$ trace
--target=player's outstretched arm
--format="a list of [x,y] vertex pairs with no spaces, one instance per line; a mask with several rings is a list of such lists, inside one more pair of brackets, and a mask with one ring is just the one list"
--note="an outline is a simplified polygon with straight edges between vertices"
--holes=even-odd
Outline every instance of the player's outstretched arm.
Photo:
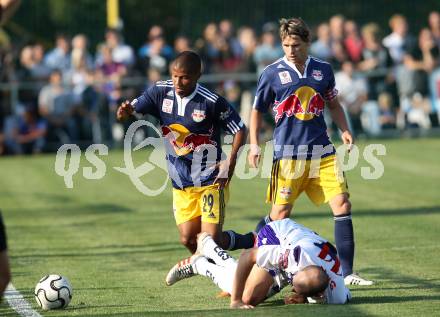
[[233,286],[232,290],[230,308],[252,308],[254,306],[243,303],[242,299],[243,293],[245,286],[246,281],[251,271],[253,266],[256,262],[257,247],[250,249],[244,250],[240,256],[234,278]]
[[117,110],[116,116],[118,121],[124,121],[128,119],[133,113],[135,109],[133,105],[128,101],[124,101]]
[[261,125],[262,119],[262,113],[254,108],[251,113],[250,126],[249,124],[250,147],[250,151],[248,157],[248,161],[251,168],[257,168],[259,163],[260,158],[259,137],[259,133]]

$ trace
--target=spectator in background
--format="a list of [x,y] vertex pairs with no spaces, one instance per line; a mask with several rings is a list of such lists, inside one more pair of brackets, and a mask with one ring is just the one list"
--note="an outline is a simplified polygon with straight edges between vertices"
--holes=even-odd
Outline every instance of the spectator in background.
[[392,61],[386,49],[381,44],[379,34],[380,27],[374,23],[369,23],[362,28],[362,38],[364,43],[364,47],[362,53],[362,60],[358,65],[358,70],[365,72],[367,76],[369,92],[368,97],[369,100],[377,100],[379,94],[387,89],[387,84],[386,80],[388,76],[388,68],[392,65]]
[[147,56],[145,62],[148,67],[152,67],[158,69],[163,74],[167,73],[167,69],[168,61],[166,57],[162,55],[161,51],[162,52],[166,43],[163,37],[156,37],[151,41]]
[[59,69],[63,72],[67,71],[70,67],[70,47],[69,40],[66,35],[62,34],[58,34],[56,37],[56,44],[55,48],[48,52],[45,56],[45,63],[49,68],[54,69]]
[[431,32],[438,48],[440,49],[440,13],[437,11],[431,11],[429,15],[428,21]]
[[[124,64],[128,68],[134,65],[135,61],[135,56],[133,50],[130,46],[123,43],[120,33],[116,29],[108,28],[105,34],[105,45],[111,49],[112,53],[112,58],[115,62]],[[102,60],[102,56],[98,53],[97,60],[97,64],[101,64]]]
[[431,105],[428,98],[429,94],[428,85],[428,76],[439,64],[439,48],[437,47],[431,32],[429,28],[424,28],[419,32],[418,45],[409,49],[404,56],[405,77],[400,80],[406,81],[409,86],[407,91],[403,91],[401,103],[403,107],[403,111],[408,114],[407,118],[409,123],[426,128],[430,128],[430,122],[428,118],[429,114],[432,110]]
[[240,45],[242,49],[241,64],[239,70],[243,72],[256,72],[256,66],[255,62],[253,58],[254,53],[257,46],[257,41],[256,36],[254,31],[251,27],[245,26],[238,29],[238,38]]
[[330,32],[331,42],[342,42],[344,39],[344,26],[345,18],[342,14],[338,14],[333,16],[329,19],[329,24]]
[[[27,45],[21,50],[20,55],[20,60],[19,65],[17,71],[17,80],[23,82],[32,82],[36,80],[34,76],[34,68],[36,64],[33,55],[33,46]],[[29,87],[24,88],[19,90],[19,104],[26,106],[36,106],[36,101],[38,93],[35,88]]]
[[225,19],[219,22],[219,36],[224,39],[227,43],[231,52],[231,55],[235,58],[239,58],[242,54],[242,49],[240,44],[234,33],[234,27],[231,21],[227,19]]
[[37,43],[32,46],[32,53],[33,65],[31,71],[33,79],[34,78],[38,80],[47,80],[50,74],[51,69],[45,64],[44,59],[44,48],[42,44],[41,43]]
[[348,59],[348,56],[345,50],[344,41],[344,29],[345,17],[339,14],[331,17],[329,21],[330,35],[330,41],[332,53],[332,57],[330,61],[334,69],[338,70],[341,69],[342,63]]
[[17,126],[12,133],[12,138],[6,141],[7,147],[12,154],[34,154],[42,152],[45,144],[45,137],[47,133],[47,122],[43,119],[39,117],[36,109],[32,107],[26,107],[22,114],[18,118]]
[[119,62],[114,61],[112,57],[112,49],[107,46],[102,46],[101,49],[102,63],[97,67],[96,74],[96,78],[101,85],[102,90],[109,100],[110,104],[115,104],[117,97],[116,99],[113,95],[116,87],[120,82],[122,78],[128,72],[124,64]]
[[63,143],[68,143],[76,140],[77,135],[77,131],[74,120],[72,120],[73,97],[64,87],[62,83],[62,73],[58,70],[53,70],[50,75],[49,82],[47,85],[42,88],[38,97],[38,107],[40,115],[48,122],[48,139],[51,141],[60,141]]
[[178,35],[174,41],[174,55],[177,55],[182,52],[192,50],[191,47],[191,42],[189,38],[187,36],[183,35]]
[[203,62],[204,68],[205,73],[209,73],[212,72],[214,66],[218,59],[220,54],[218,44],[218,39],[219,35],[217,25],[213,22],[206,24],[203,33],[203,37],[196,40],[195,45],[196,50],[199,54]]
[[280,44],[278,40],[277,31],[277,26],[272,23],[266,23],[263,27],[263,32],[261,36],[261,43],[256,47],[254,55],[254,60],[257,66],[257,73],[261,74],[265,67],[274,62],[278,59],[282,57],[284,53]]
[[349,57],[352,62],[357,63],[361,60],[362,56],[363,44],[362,39],[358,31],[358,28],[356,22],[352,20],[346,20],[344,26],[345,34],[345,38],[343,42],[346,51]]
[[330,29],[328,23],[322,23],[318,25],[316,34],[317,38],[311,45],[310,50],[310,54],[322,60],[326,61],[330,61],[333,55],[330,38]]
[[67,72],[63,74],[63,78],[66,83],[72,88],[73,95],[75,99],[75,102],[77,102],[81,99],[81,95],[84,90],[86,86],[86,74],[88,70],[87,63],[87,51],[78,49],[76,50],[72,50],[71,59],[71,68]]
[[394,110],[393,104],[393,100],[391,94],[387,93],[382,93],[379,97],[378,101],[379,109],[379,122],[381,130],[394,129],[396,128],[396,116]]
[[350,130],[357,134],[361,133],[363,131],[361,123],[361,115],[364,103],[367,101],[368,92],[366,79],[361,76],[354,76],[354,64],[350,61],[345,61],[342,65],[342,70],[335,74],[336,88],[338,91],[339,100],[344,109],[349,121]]
[[82,34],[78,34],[72,38],[72,50],[71,54],[77,56],[83,56],[83,57],[85,61],[85,65],[87,69],[93,69],[94,67],[93,59],[91,54],[89,53],[88,48],[88,40],[86,35]]
[[[435,120],[435,117],[432,118],[435,124],[438,125],[438,121],[440,121],[440,68],[438,65],[432,72],[429,77],[429,87],[431,96],[431,100],[433,108],[437,113],[437,120]],[[432,11],[429,15],[429,24],[432,35],[437,45],[438,49],[440,49],[440,13],[437,11]]]
[[157,25],[153,25],[150,29],[147,36],[146,43],[139,48],[138,52],[138,56],[141,58],[146,58],[152,55],[150,53],[149,51],[151,47],[152,42],[157,39],[160,38],[162,39],[164,43],[159,54],[165,58],[169,61],[173,58],[174,54],[173,49],[171,46],[166,43],[164,35],[163,29],[161,26]]
[[395,14],[390,18],[389,23],[392,33],[387,36],[383,39],[383,44],[387,49],[395,65],[400,65],[403,61],[403,57],[405,53],[405,48],[412,46],[415,42],[413,37],[408,34],[408,25],[405,17],[399,14]]

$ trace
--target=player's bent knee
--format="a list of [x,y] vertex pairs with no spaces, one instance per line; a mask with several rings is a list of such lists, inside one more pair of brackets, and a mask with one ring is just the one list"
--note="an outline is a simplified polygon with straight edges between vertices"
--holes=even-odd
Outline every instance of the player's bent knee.
[[256,297],[258,296],[253,296],[253,294],[251,293],[244,292],[242,298],[242,302],[247,305],[251,305],[254,306],[258,305],[261,301]]
[[274,220],[281,220],[289,217],[291,212],[292,206],[290,205],[274,205],[272,208],[270,215],[271,219]]
[[180,236],[180,243],[186,247],[189,248],[197,244],[196,239],[196,237],[188,236]]
[[351,211],[351,207],[352,207],[351,203],[348,198],[344,198],[340,207],[340,209],[341,213],[346,214],[350,213]]

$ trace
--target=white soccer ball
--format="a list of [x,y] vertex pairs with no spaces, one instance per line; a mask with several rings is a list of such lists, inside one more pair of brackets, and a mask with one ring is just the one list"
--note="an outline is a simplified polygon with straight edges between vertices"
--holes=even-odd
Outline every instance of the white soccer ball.
[[53,275],[47,275],[40,279],[35,288],[34,294],[37,302],[40,307],[45,310],[49,310],[54,309],[63,308],[67,307],[71,300],[72,296],[72,289],[71,285],[68,280],[64,277],[59,275],[51,274]]

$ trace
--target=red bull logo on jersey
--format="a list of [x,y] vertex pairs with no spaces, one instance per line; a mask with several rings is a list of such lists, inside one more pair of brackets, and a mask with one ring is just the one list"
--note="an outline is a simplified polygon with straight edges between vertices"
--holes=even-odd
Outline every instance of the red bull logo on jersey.
[[165,138],[172,144],[175,151],[178,156],[182,156],[190,153],[198,149],[196,148],[201,145],[210,145],[217,146],[217,143],[211,139],[212,135],[212,128],[209,132],[209,134],[198,134],[190,132],[186,127],[180,124],[172,124],[168,126],[162,126],[162,133]]
[[288,117],[294,116],[298,119],[303,121],[307,121],[312,119],[316,116],[320,116],[324,109],[325,102],[321,95],[312,88],[308,86],[303,86],[298,89],[291,95],[286,99],[280,102],[276,102],[273,108],[275,112],[275,121],[277,122],[285,115]]

